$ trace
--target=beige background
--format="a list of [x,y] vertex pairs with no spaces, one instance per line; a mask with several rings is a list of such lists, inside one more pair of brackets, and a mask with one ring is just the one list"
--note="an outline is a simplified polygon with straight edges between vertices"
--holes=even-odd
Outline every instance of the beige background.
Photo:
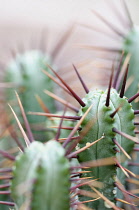
[[[126,28],[122,23],[122,22],[117,16],[113,9],[114,6],[117,10],[127,20],[125,12],[120,0],[4,0],[0,0],[0,57],[1,71],[3,71],[3,65],[9,62],[13,55],[22,48],[26,49],[39,48],[41,36],[43,29],[46,29],[46,33],[45,40],[47,53],[51,54],[56,44],[64,33],[70,27],[72,23],[82,23],[97,27],[106,31],[113,35],[112,31],[92,14],[91,9],[98,11],[108,20],[113,24],[119,27],[122,31],[126,32]],[[86,28],[80,26],[77,24],[68,40],[64,46],[59,52],[55,60],[55,63],[61,73],[67,82],[79,92],[80,86],[77,81],[76,76],[71,67],[72,63],[76,64],[81,74],[89,87],[102,85],[106,85],[108,80],[109,70],[112,64],[112,61],[106,62],[105,60],[99,59],[100,56],[104,58],[104,53],[96,53],[96,52],[79,48],[77,45],[81,44],[113,46],[118,47],[120,42],[118,38],[114,40],[103,35],[103,33],[98,33]],[[139,24],[139,0],[125,0],[135,24]],[[113,54],[108,56],[113,57]]]
[[[116,20],[115,15],[111,12],[112,10],[108,3],[112,2],[116,8],[120,8],[119,10],[123,13],[121,6],[120,0],[4,0],[0,0],[0,55],[3,60],[5,50],[7,52],[8,49],[14,49],[23,42],[26,47],[30,47],[31,43],[30,39],[35,42],[37,48],[37,38],[39,40],[41,33],[42,29],[47,28],[49,29],[48,47],[48,51],[51,52],[54,44],[68,28],[71,22],[77,22],[90,23],[90,25],[96,25],[100,24],[101,28],[101,22],[99,22],[91,12],[91,8],[101,12],[105,16],[109,19],[109,13],[111,13],[110,18],[115,24]],[[125,0],[127,4],[131,14],[133,21],[137,24],[139,24],[139,20],[138,16],[139,12],[139,0]],[[89,34],[89,30],[84,30],[77,26],[76,32],[74,35],[79,32],[78,42],[82,41],[86,42],[86,39],[89,39],[88,43],[91,43],[93,38],[93,33]],[[90,40],[88,37],[88,33],[90,36]]]

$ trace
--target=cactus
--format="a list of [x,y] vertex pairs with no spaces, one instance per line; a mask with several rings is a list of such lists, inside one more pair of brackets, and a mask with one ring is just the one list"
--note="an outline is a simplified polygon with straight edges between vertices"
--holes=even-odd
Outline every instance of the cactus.
[[[31,113],[37,115],[62,118],[62,120],[66,119],[79,120],[62,145],[57,141],[61,141],[59,132],[56,133],[55,140],[51,140],[44,144],[35,141],[31,138],[27,136],[14,112],[12,111],[19,126],[25,140],[27,147],[26,149],[19,148],[23,151],[15,157],[6,152],[0,150],[0,154],[14,162],[13,174],[11,182],[11,195],[14,202],[4,203],[15,207],[15,208],[35,210],[39,208],[44,209],[56,209],[67,210],[74,207],[77,209],[93,209],[97,210],[116,209],[114,210],[126,209],[126,204],[130,205],[130,209],[135,209],[134,202],[129,196],[139,199],[137,196],[127,191],[124,178],[132,176],[136,178],[136,174],[132,173],[128,168],[128,159],[131,159],[130,153],[134,150],[134,144],[139,144],[139,140],[135,136],[135,127],[138,123],[134,122],[135,115],[139,114],[139,110],[134,110],[131,103],[139,96],[138,93],[128,99],[124,95],[128,69],[127,66],[120,93],[116,89],[118,82],[112,84],[113,72],[109,84],[108,90],[104,91],[101,90],[89,91],[79,74],[75,66],[74,67],[87,95],[82,100],[63,80],[49,65],[47,65],[62,83],[66,87],[66,91],[78,101],[81,107],[78,113],[77,108],[73,109],[79,114],[75,116],[58,115],[49,113],[37,113]],[[78,157],[80,165],[73,167],[70,163],[70,159]],[[76,180],[75,177],[80,175],[81,178],[77,178],[77,182],[75,186],[71,186],[71,181]],[[132,54],[131,50],[127,48],[126,56],[129,52]],[[60,131],[62,127],[60,123],[57,131]],[[78,129],[79,131],[79,136],[74,136]],[[133,61],[131,54],[130,66]],[[88,196],[94,199],[88,201]],[[86,208],[82,203],[88,203]],[[81,171],[73,171],[78,168]],[[75,201],[74,196],[78,196]],[[91,178],[90,183],[87,179]],[[125,42],[126,46],[130,44]],[[87,183],[82,180],[87,180]],[[124,203],[124,208],[121,203]],[[71,198],[69,194],[72,194]]]
[[[8,66],[5,77],[5,81],[8,82],[12,83],[20,94],[21,99],[23,103],[24,108],[26,112],[31,111],[39,111],[41,110],[39,104],[36,103],[36,100],[35,95],[38,95],[37,94],[46,102],[49,109],[54,112],[56,109],[56,107],[53,100],[42,93],[43,89],[47,88],[49,90],[54,91],[54,89],[53,84],[49,78],[44,77],[42,72],[41,74],[41,69],[46,69],[45,62],[51,62],[50,59],[43,55],[41,52],[37,51],[30,51],[22,55],[18,54],[16,57],[16,59],[12,61],[10,65]],[[14,101],[15,97],[15,95],[13,91],[13,88],[12,90],[8,88],[6,92],[6,98],[7,102]],[[30,123],[34,123],[38,121],[39,119],[39,122],[42,122],[46,119],[43,117],[29,116],[29,119],[28,117]]]
[[[129,54],[131,55],[129,63],[129,73],[128,78],[131,78],[134,82],[133,81],[127,90],[125,94],[128,97],[130,97],[130,95],[138,92],[139,88],[138,83],[139,85],[139,78],[138,69],[139,63],[138,59],[139,47],[139,28],[137,26],[133,26],[133,24],[127,36],[125,36],[123,44],[123,51],[125,52],[125,56]],[[139,108],[139,103],[132,103],[132,104],[134,108],[135,109]]]
[[[96,147],[90,148],[79,154],[79,162],[81,162],[100,159],[100,158],[104,158],[113,157],[115,160],[115,165],[111,166],[99,167],[91,169],[89,175],[96,178],[103,183],[103,187],[99,191],[113,203],[120,207],[121,203],[117,201],[117,197],[122,200],[122,191],[119,187],[118,183],[120,179],[121,184],[125,185],[125,176],[129,177],[132,172],[128,171],[128,159],[132,159],[129,155],[133,150],[135,142],[137,144],[139,144],[138,139],[134,137],[135,133],[134,129],[135,129],[134,123],[135,113],[132,107],[131,103],[138,95],[136,93],[135,97],[131,97],[131,99],[127,99],[124,95],[124,91],[125,87],[128,68],[127,69],[125,75],[120,93],[117,93],[116,89],[111,88],[112,82],[112,76],[111,78],[108,90],[104,91],[97,90],[88,92],[83,100],[86,105],[80,109],[79,115],[81,116],[88,107],[92,104],[92,108],[89,114],[83,122],[81,126],[82,128],[86,126],[90,123],[92,125],[89,129],[87,133],[79,144],[79,149],[86,145],[94,141],[103,135],[104,135],[104,141],[96,143]],[[97,209],[107,209],[112,207],[108,205],[103,201],[99,200],[92,203],[94,204],[89,203],[89,207]],[[119,149],[125,155],[124,160],[119,152]],[[86,197],[81,197],[81,200],[86,200]],[[83,189],[88,189],[88,186],[84,186]],[[79,134],[82,135],[82,130]],[[84,173],[83,176],[87,176]]]
[[[118,63],[118,67],[116,75],[115,82],[115,84],[118,79],[118,83],[113,86],[118,90],[120,89],[120,84],[121,76],[123,75],[123,71],[121,71],[121,64],[124,63],[129,63],[128,80],[128,87],[126,91],[125,92],[125,96],[129,98],[132,95],[136,93],[139,95],[138,91],[139,89],[139,73],[138,75],[139,61],[138,57],[139,51],[139,30],[138,26],[135,25],[132,20],[124,0],[120,2],[123,10],[123,14],[117,9],[116,3],[114,6],[114,2],[110,1],[109,4],[109,8],[112,9],[114,15],[116,15],[117,19],[119,22],[119,27],[117,24],[117,26],[109,20],[102,15],[95,11],[92,13],[96,16],[114,33],[110,35],[110,33],[106,31],[102,31],[101,35],[109,35],[109,38],[114,38],[117,42],[117,46],[109,46],[107,43],[107,47],[85,46],[89,49],[100,50],[102,50],[106,52],[110,51],[110,53],[115,53],[113,52],[119,53],[121,57],[120,60],[120,66]],[[137,168],[139,160],[139,156],[138,152],[134,155],[134,159],[135,160],[130,163],[130,168],[134,173],[138,175],[139,173],[138,168]],[[139,101],[137,97],[136,100],[132,101],[131,103],[134,109],[139,109]],[[139,151],[138,145],[135,151]],[[131,189],[135,188],[135,184],[131,188]],[[138,134],[139,133],[137,129],[136,134]],[[124,14],[126,15],[125,17],[122,15]],[[138,125],[138,122],[134,124]],[[136,186],[137,189],[139,187],[137,186]]]
[[[51,62],[51,59],[43,54],[42,52],[36,50],[32,50],[23,54],[17,54],[16,58],[10,64],[7,68],[5,76],[5,82],[7,82],[12,83],[14,87],[20,94],[21,99],[26,113],[30,111],[40,111],[41,109],[39,103],[37,103],[35,95],[36,96],[40,95],[39,96],[43,102],[44,101],[47,105],[47,108],[54,112],[56,111],[56,105],[54,100],[43,93],[43,91],[46,87],[49,90],[54,91],[54,86],[52,82],[49,78],[44,78],[42,72],[40,71],[48,68],[45,66],[45,62]],[[14,93],[13,88],[7,88],[5,92],[5,98],[7,102],[13,104],[16,108],[16,112],[22,123],[23,123],[22,118],[19,114],[20,112],[18,105],[16,103],[16,98]],[[33,126],[39,126],[39,124],[45,123],[46,119],[45,117],[31,116],[29,114],[28,118],[29,122]],[[40,141],[45,141],[48,139],[46,134],[45,132],[35,131],[34,129],[33,133],[36,139]],[[14,124],[14,119],[10,119],[10,123]],[[5,143],[7,142],[5,139]],[[9,114],[8,110],[7,111]]]
[[[129,140],[126,138],[116,133],[117,129],[121,132],[125,133],[129,135],[134,136],[134,129],[135,127],[133,122],[134,116],[134,111],[130,103],[128,103],[127,98],[123,97],[119,97],[119,95],[115,89],[111,89],[109,106],[106,102],[107,95],[108,91],[102,91],[98,90],[89,92],[83,100],[85,103],[87,105],[80,110],[79,115],[82,116],[86,109],[92,104],[94,104],[89,114],[83,122],[81,127],[87,126],[87,124],[93,121],[93,125],[79,144],[79,148],[83,147],[88,143],[92,142],[104,135],[104,139],[103,142],[97,142],[96,146],[84,151],[84,152],[79,154],[79,162],[101,159],[101,158],[114,157],[117,159],[117,165],[111,166],[99,167],[90,169],[90,173],[87,175],[97,178],[104,185],[100,192],[108,198],[112,202],[116,204],[117,203],[115,199],[116,197],[121,198],[121,192],[116,189],[115,185],[116,180],[120,180],[121,183],[124,184],[125,180],[124,172],[119,168],[118,169],[120,163],[121,165],[120,167],[127,168],[127,159],[128,155],[127,156],[123,163],[122,158],[120,153],[116,153],[115,149],[119,149],[118,144],[127,152],[125,153],[130,154],[134,146],[134,142]],[[92,207],[90,203],[90,207],[97,209],[107,209],[107,205],[101,200],[100,200],[93,203]],[[121,108],[114,116],[115,109],[121,106]],[[86,176],[86,174],[83,175]],[[85,199],[85,197],[82,198]]]
[[[34,140],[27,137],[16,115],[12,109],[12,111],[24,137],[27,147],[23,152],[16,157],[16,158],[7,153],[0,151],[1,154],[15,162],[13,170],[13,179],[11,182],[11,194],[15,203],[9,203],[9,205],[17,205],[17,208],[29,209],[37,209],[42,201],[42,194],[38,193],[44,191],[43,195],[47,197],[47,191],[45,186],[47,186],[47,171],[52,172],[54,163],[61,176],[62,177],[61,182],[55,177],[56,181],[55,186],[59,184],[64,187],[60,191],[61,193],[66,192],[62,195],[61,202],[59,201],[60,208],[64,210],[74,206],[81,206],[83,201],[88,203],[89,208],[98,209],[107,209],[109,208],[118,210],[121,202],[125,202],[123,199],[123,193],[127,204],[134,205],[131,200],[126,198],[126,195],[128,198],[128,191],[123,187],[124,185],[125,176],[135,175],[127,169],[127,159],[130,158],[129,154],[133,149],[135,143],[139,143],[138,139],[134,135],[134,115],[138,113],[132,109],[132,105],[130,103],[138,96],[137,94],[129,99],[124,96],[124,92],[128,68],[127,67],[120,93],[119,95],[116,90],[112,89],[112,75],[111,78],[108,90],[104,91],[89,91],[85,85],[83,85],[87,94],[83,100],[69,87],[55,71],[51,67],[51,69],[66,87],[68,90],[82,106],[78,114],[80,116],[67,116],[64,114],[61,116],[62,120],[66,119],[79,120],[79,121],[65,140],[62,146],[58,143],[60,135],[53,141],[48,141],[45,146],[41,143],[34,142]],[[76,186],[70,187],[69,176],[72,180],[74,176],[72,170],[78,168],[83,168],[83,170],[75,173],[75,176],[82,176],[78,178]],[[69,191],[73,192],[77,188],[77,195],[79,195],[79,201],[75,202],[73,199],[70,203],[69,195]],[[78,154],[80,165],[76,167],[70,167],[70,159],[77,156]],[[37,113],[31,113],[41,115],[52,117],[61,117],[57,115],[48,113]],[[55,148],[60,155],[62,150],[62,156],[55,158]],[[79,127],[80,125],[83,130],[79,131],[79,136],[74,137]],[[44,210],[50,204],[50,200],[44,204]],[[67,176],[61,174],[61,170],[66,170]],[[91,178],[93,175],[93,180],[88,181],[88,174]],[[23,108],[20,103],[20,107],[23,116]],[[62,162],[62,165],[58,170],[57,166]],[[93,200],[89,201],[87,197],[93,197]],[[48,166],[45,157],[49,158]],[[123,153],[124,158],[120,153],[119,155],[119,150]],[[26,176],[22,176],[25,170]],[[50,150],[49,145],[53,145]],[[86,167],[90,169],[86,172]],[[50,181],[48,185],[54,183]],[[66,162],[66,167],[63,162],[63,161]],[[85,179],[87,183],[82,182]],[[24,169],[27,168],[29,167],[28,171]],[[101,188],[98,190],[94,187]],[[58,161],[60,157],[62,161]],[[56,193],[58,189],[54,189]],[[49,210],[53,205],[53,201]],[[67,207],[63,207],[63,205],[67,205]],[[60,124],[59,129],[62,128]],[[98,182],[95,182],[96,178]],[[96,148],[98,149],[96,153]]]
[[[66,145],[70,145],[65,148],[64,144],[62,145],[58,142],[60,135],[58,131],[58,135],[59,134],[55,140],[51,140],[44,144],[40,142],[34,141],[34,139],[30,139],[29,135],[29,139],[22,127],[20,122],[11,106],[10,107],[20,129],[26,144],[26,149],[19,146],[20,150],[16,157],[5,151],[0,150],[0,154],[6,158],[13,162],[13,169],[9,168],[5,172],[4,179],[11,179],[11,185],[8,181],[8,187],[10,187],[11,192],[7,191],[11,196],[14,202],[10,202],[0,201],[0,204],[6,205],[13,206],[17,209],[37,209],[41,206],[41,209],[60,209],[67,210],[71,207],[78,206],[81,204],[74,201],[73,197],[78,195],[76,189],[83,185],[88,184],[83,182],[82,183],[82,178],[77,178],[83,171],[78,172],[78,168],[83,168],[70,159],[75,156],[79,153],[83,151],[86,147],[80,151],[74,151],[75,147],[78,141],[78,137],[74,138],[76,140],[73,141],[72,137],[77,131],[78,126],[75,126],[69,138],[65,140]],[[17,94],[17,98],[20,103],[20,108],[24,117],[27,121],[24,110],[18,95]],[[64,119],[69,117],[63,114],[61,123]],[[13,173],[10,177],[6,175],[9,171]],[[30,127],[26,120],[26,125],[30,131]],[[90,110],[90,108],[86,111],[85,115],[87,115]],[[70,199],[70,191],[72,195]],[[87,148],[93,145],[93,144],[88,146]],[[86,182],[88,179],[86,176]],[[4,190],[3,194],[6,192]],[[79,181],[81,182],[79,185]],[[4,171],[4,169],[1,170]]]
[[[133,110],[131,103],[134,100],[139,96],[136,94],[132,97],[128,99],[124,94],[126,83],[127,76],[128,72],[128,65],[125,70],[125,73],[120,94],[112,86],[113,72],[111,76],[108,90],[104,91],[100,90],[94,90],[89,91],[81,78],[78,73],[78,76],[84,87],[86,94],[85,98],[83,100],[72,90],[55,71],[50,67],[51,70],[62,83],[79,103],[83,107],[79,110],[78,114],[81,118],[89,107],[91,108],[89,113],[80,124],[82,130],[79,132],[80,140],[78,144],[77,151],[93,143],[98,139],[103,137],[103,140],[95,143],[95,145],[89,148],[78,154],[78,159],[81,165],[83,162],[95,160],[96,162],[101,159],[114,158],[115,164],[110,166],[105,163],[107,165],[104,167],[89,168],[89,173],[84,173],[80,176],[83,178],[87,177],[87,176],[95,178],[102,183],[101,187],[98,192],[99,193],[109,200],[110,204],[107,203],[106,200],[100,199],[96,201],[88,203],[89,208],[98,209],[106,209],[111,208],[117,209],[121,206],[121,202],[125,203],[124,202],[123,197],[123,190],[120,186],[125,186],[125,177],[136,176],[128,168],[128,159],[131,159],[131,152],[133,151],[135,143],[139,145],[139,140],[135,136],[136,133],[134,124],[135,114],[138,114],[138,110]],[[81,187],[86,191],[90,191],[92,187],[93,191],[95,191],[94,187],[86,186]],[[84,202],[87,200],[88,195],[82,195],[78,198]],[[127,203],[132,205],[132,201],[129,199]],[[68,140],[62,145],[66,147]],[[117,206],[117,208],[114,208],[113,205]],[[74,66],[75,70],[77,71],[76,67]],[[128,194],[127,190],[124,191]],[[47,116],[47,113],[44,114]]]
[[69,195],[69,189],[70,185],[69,178],[70,178],[69,167],[70,167],[69,162],[64,156],[65,152],[59,143],[55,141],[50,141],[44,145],[39,142],[34,142],[27,148],[23,154],[18,155],[14,167],[13,175],[14,177],[11,187],[11,195],[19,208],[28,209],[29,207],[33,210],[36,210],[41,207],[42,210],[56,209],[63,210],[69,209],[70,200]]
[[[93,14],[100,20],[109,28],[111,32],[113,32],[111,35],[108,31],[103,31],[103,29],[94,29],[95,30],[99,32],[102,31],[101,35],[103,36],[104,35],[108,36],[112,41],[113,39],[117,41],[117,45],[111,46],[107,43],[107,47],[93,46],[84,46],[88,49],[100,50],[107,52],[120,54],[121,58],[121,63],[125,61],[127,55],[130,55],[130,59],[127,61],[129,64],[129,71],[128,75],[129,83],[130,84],[128,88],[125,92],[125,96],[129,97],[134,94],[138,92],[139,88],[138,84],[139,78],[138,70],[139,62],[138,58],[139,50],[139,30],[138,26],[134,25],[129,12],[126,4],[124,0],[122,1],[121,2],[121,6],[123,10],[123,14],[119,11],[116,5],[111,0],[109,3],[109,8],[107,9],[112,9],[113,13],[116,17],[118,22],[119,22],[119,27],[115,25],[101,14],[94,10],[92,10]],[[139,108],[139,102],[135,101],[131,103],[134,109],[135,109]],[[118,67],[117,79],[120,80],[123,72],[120,73],[121,68]],[[116,88],[118,91],[119,87],[119,83],[117,83],[117,86]],[[92,30],[94,28],[92,26],[91,28]],[[126,15],[125,17],[123,16]]]
[[[32,38],[30,44],[33,48],[33,50],[25,51],[22,45],[18,46],[18,51],[17,55],[12,49],[11,51],[14,58],[8,66],[7,66],[4,78],[5,83],[4,85],[8,89],[3,93],[6,102],[16,105],[15,95],[14,94],[13,89],[16,89],[22,99],[23,105],[26,112],[31,111],[41,111],[40,106],[36,101],[35,95],[40,97],[38,101],[39,102],[41,99],[41,103],[46,103],[47,105],[46,109],[55,112],[57,108],[55,103],[53,99],[43,94],[43,90],[45,89],[53,91],[55,87],[49,78],[44,78],[40,71],[48,69],[45,64],[46,62],[54,64],[55,60],[59,55],[61,50],[68,40],[74,28],[73,23],[64,34],[60,37],[59,41],[55,44],[53,49],[51,50],[51,54],[48,54],[47,48],[48,40],[47,41],[48,30],[43,30],[38,44],[37,43],[38,49],[36,49],[36,43],[32,42]],[[46,118],[42,116],[43,117],[32,116],[28,116],[29,123],[37,125],[42,122],[46,123],[45,122]],[[44,134],[37,131],[37,132],[34,131],[35,138],[41,140],[42,138],[45,142],[48,138],[42,135]],[[18,106],[16,106],[17,112],[18,114]],[[21,117],[20,121],[23,119]],[[4,122],[3,124],[5,124],[5,120]],[[5,103],[4,106],[5,109]],[[19,113],[18,116],[19,118]]]

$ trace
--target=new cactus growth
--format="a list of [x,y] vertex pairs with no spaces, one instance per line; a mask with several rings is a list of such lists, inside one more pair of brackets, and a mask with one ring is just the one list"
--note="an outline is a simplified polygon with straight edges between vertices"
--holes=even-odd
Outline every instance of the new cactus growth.
[[37,210],[41,207],[42,210],[53,210],[58,209],[68,210],[70,205],[70,197],[69,193],[70,183],[69,178],[70,180],[70,171],[69,173],[70,165],[68,160],[65,156],[65,151],[62,147],[59,142],[52,140],[54,141],[50,141],[44,145],[39,142],[34,142],[22,153],[18,156],[14,165],[13,175],[14,177],[11,187],[11,195],[18,208],[25,209],[29,208],[33,210]]

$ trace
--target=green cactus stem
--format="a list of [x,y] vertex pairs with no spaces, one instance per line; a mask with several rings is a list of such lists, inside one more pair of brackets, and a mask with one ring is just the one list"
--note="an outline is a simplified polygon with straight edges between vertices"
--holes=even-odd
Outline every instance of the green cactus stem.
[[[82,116],[88,107],[93,104],[91,111],[83,122],[81,126],[83,128],[89,126],[92,122],[92,126],[79,144],[79,148],[83,147],[89,143],[91,143],[99,138],[104,134],[104,140],[97,143],[96,142],[95,146],[90,148],[79,154],[79,162],[83,162],[88,161],[111,157],[116,157],[118,161],[123,167],[127,168],[127,161],[125,157],[125,163],[122,163],[121,155],[114,150],[120,148],[116,144],[117,141],[125,151],[130,154],[134,146],[134,142],[129,140],[125,137],[121,136],[115,132],[115,128],[122,132],[127,134],[131,136],[135,136],[134,131],[135,126],[133,122],[134,116],[134,111],[130,103],[129,104],[126,97],[120,98],[116,90],[112,89],[111,88],[110,101],[109,107],[105,105],[107,96],[107,91],[100,91],[98,90],[89,92],[83,100],[86,106],[80,109],[79,115]],[[100,192],[104,194],[110,201],[116,204],[115,197],[121,197],[121,192],[113,185],[118,179],[124,184],[125,177],[123,171],[115,165],[111,166],[99,167],[90,169],[90,174],[84,174],[84,176],[88,175],[97,178],[104,185]],[[89,204],[91,208],[100,209],[108,209],[104,201],[100,200],[93,202],[92,206]],[[118,107],[121,107],[119,111],[112,118],[111,116]],[[79,134],[82,135],[82,130]],[[84,188],[88,188],[84,186]]]
[[[55,105],[54,100],[44,94],[43,91],[46,87],[49,90],[54,91],[54,87],[52,82],[49,78],[45,77],[44,76],[41,72],[42,69],[47,69],[46,65],[45,67],[45,62],[49,63],[50,62],[51,64],[51,59],[48,57],[44,56],[41,52],[37,51],[31,51],[23,54],[18,54],[15,59],[11,62],[7,68],[6,74],[5,77],[5,81],[8,82],[12,83],[14,85],[14,89],[7,89],[6,92],[6,101],[7,101],[14,104],[15,103],[15,95],[13,90],[16,89],[17,91],[20,95],[24,108],[26,112],[31,111],[40,111],[41,109],[39,105],[36,101],[35,95],[39,95],[42,99],[47,105],[47,106],[51,111],[55,111],[56,110],[56,106]],[[43,117],[31,116],[27,116],[30,123],[36,123],[42,122],[46,119]],[[17,112],[19,108],[17,105]]]
[[16,160],[13,173],[14,177],[13,181],[11,183],[11,194],[14,200],[18,207],[25,209],[29,208],[33,210],[36,210],[40,208],[43,210],[52,210],[56,209],[61,210],[61,209],[65,210],[69,210],[70,201],[69,194],[69,189],[70,185],[69,178],[69,164],[68,160],[64,157],[65,153],[64,149],[61,146],[58,142],[54,141],[50,141],[44,145],[39,142],[34,142],[26,149],[24,153],[19,155]]

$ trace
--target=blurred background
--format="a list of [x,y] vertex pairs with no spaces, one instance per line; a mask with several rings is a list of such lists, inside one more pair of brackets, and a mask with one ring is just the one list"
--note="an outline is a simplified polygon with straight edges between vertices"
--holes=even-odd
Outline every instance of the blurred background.
[[[74,80],[73,76],[74,72],[72,68],[72,63],[74,63],[79,69],[82,75],[87,82],[89,87],[101,85],[107,85],[106,79],[104,82],[104,75],[107,75],[111,66],[111,62],[106,62],[99,59],[98,57],[104,58],[104,53],[96,52],[81,48],[79,45],[95,45],[118,46],[116,41],[100,33],[96,32],[80,25],[81,24],[88,25],[109,31],[109,28],[91,12],[92,9],[100,12],[106,19],[111,21],[115,25],[122,28],[123,31],[126,31],[125,26],[121,24],[120,18],[117,18],[117,13],[113,11],[115,7],[119,13],[126,17],[121,0],[74,0],[76,1],[68,0],[36,0],[38,1],[30,0],[26,1],[22,0],[14,0],[10,1],[6,0],[4,1],[0,0],[0,57],[1,71],[4,71],[3,65],[7,65],[11,59],[17,52],[32,49],[39,49],[43,45],[43,49],[50,55],[53,55],[58,43],[63,35],[73,24],[75,26],[66,41],[59,48],[55,56],[54,62],[60,73],[62,72],[64,79],[68,81],[75,88],[79,87],[78,83]],[[125,0],[126,3],[134,23],[139,24],[139,0]],[[43,44],[41,41],[43,35]]]
[[[70,85],[79,96],[83,97],[85,93],[73,68],[72,63],[77,67],[83,79],[89,88],[107,87],[112,64],[118,60],[119,56],[117,53],[108,52],[91,48],[90,46],[119,49],[123,40],[118,36],[102,21],[91,10],[99,12],[104,18],[125,35],[128,33],[128,14],[123,4],[123,0],[10,0],[0,0],[0,87],[4,87],[2,83],[5,76],[5,72],[11,61],[17,54],[21,54],[30,50],[40,50],[47,56],[52,57],[53,66],[67,83]],[[26,112],[42,110],[36,100],[35,96],[38,88],[40,92],[38,93],[39,97],[45,88],[66,99],[74,104],[79,107],[78,103],[68,95],[59,87],[52,90],[51,85],[46,86],[45,76],[40,70],[40,64],[44,57],[39,55],[35,62],[32,57],[26,60],[23,55],[24,66],[19,57],[14,64],[13,62],[9,69],[14,72],[11,77],[11,81],[17,85],[17,91],[21,97],[22,102]],[[11,117],[11,110],[7,109],[9,112],[4,112],[8,101],[16,110],[18,117],[21,117],[21,113],[17,104],[17,100],[13,90],[14,98],[10,91],[9,94],[11,97],[3,101],[7,103],[0,103],[1,118],[0,129],[1,138],[0,147],[6,150],[15,146],[11,140],[11,133],[15,134],[14,131],[17,131],[17,135],[23,140],[16,123],[8,123],[16,120]],[[37,118],[33,121],[29,121],[35,132],[35,139],[45,141],[49,139],[46,136],[45,128],[48,131],[51,125],[47,124],[47,119],[43,120],[43,127],[38,129],[41,121],[37,122]],[[139,0],[125,0],[130,14],[134,24],[139,25]],[[0,101],[6,98],[2,91],[6,89],[0,88]],[[54,104],[55,110],[62,108],[60,103]],[[46,103],[49,100],[43,92],[42,97]],[[52,106],[52,101],[50,101],[50,112],[54,113]],[[8,207],[0,206],[0,210],[8,210]],[[0,200],[7,200],[6,196],[2,199],[0,195]],[[17,150],[10,152],[12,153],[18,152]],[[44,129],[44,132],[38,132]],[[39,106],[38,110],[35,105]],[[3,163],[0,158],[1,165]],[[35,76],[35,70],[37,76]],[[37,125],[35,128],[35,122]]]

